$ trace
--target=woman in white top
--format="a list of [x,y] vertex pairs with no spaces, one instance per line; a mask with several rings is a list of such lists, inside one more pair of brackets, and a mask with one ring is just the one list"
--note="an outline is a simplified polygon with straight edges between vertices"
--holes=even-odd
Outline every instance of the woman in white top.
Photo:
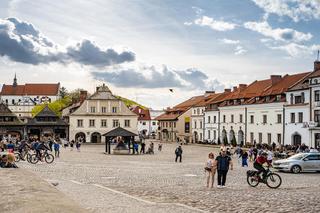
[[206,161],[205,171],[207,175],[207,187],[213,188],[214,182],[214,178],[216,171],[216,164],[214,159],[214,155],[213,153],[209,153],[207,163]]

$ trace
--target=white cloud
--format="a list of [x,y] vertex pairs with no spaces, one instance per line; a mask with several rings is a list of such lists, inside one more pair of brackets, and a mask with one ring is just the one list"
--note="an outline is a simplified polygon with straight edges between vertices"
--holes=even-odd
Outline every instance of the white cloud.
[[219,20],[214,20],[213,18],[206,16],[202,16],[202,17],[195,20],[194,23],[195,24],[201,26],[205,26],[209,27],[214,30],[219,31],[226,31],[235,29],[235,28],[237,25],[233,23],[223,21]]
[[234,40],[223,38],[225,39],[220,39],[221,42],[227,44],[238,44],[241,42],[238,40]]
[[277,50],[281,50],[286,52],[289,56],[294,58],[311,55],[315,53],[315,51],[316,51],[320,49],[320,45],[310,45],[312,46],[298,44],[296,43],[289,43],[289,44],[278,46],[269,46],[269,48]]
[[273,29],[269,24],[268,22],[264,21],[262,22],[248,22],[244,23],[244,27],[248,29],[259,33],[267,37],[273,38],[275,40],[279,41],[298,42],[307,41],[311,39],[313,37],[311,33],[305,33],[297,31],[293,29],[287,28],[277,28]]
[[320,1],[318,0],[252,0],[255,4],[264,10],[265,12],[270,13],[276,14],[279,16],[287,16],[289,17],[296,22],[302,20],[319,19],[320,17]]
[[189,26],[193,24],[192,22],[184,22],[184,25]]
[[241,46],[239,44],[235,49],[235,50],[234,54],[237,55],[241,55],[247,52],[248,51]]

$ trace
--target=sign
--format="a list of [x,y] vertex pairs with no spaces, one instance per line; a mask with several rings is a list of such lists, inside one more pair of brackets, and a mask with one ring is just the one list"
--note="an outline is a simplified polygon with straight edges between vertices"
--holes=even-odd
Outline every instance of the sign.
[[190,117],[185,117],[185,133],[190,133]]

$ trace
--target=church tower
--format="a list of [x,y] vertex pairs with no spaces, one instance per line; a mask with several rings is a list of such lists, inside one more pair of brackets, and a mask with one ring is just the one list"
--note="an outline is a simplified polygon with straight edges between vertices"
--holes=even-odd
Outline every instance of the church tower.
[[16,73],[14,79],[13,83],[13,87],[16,87],[18,85],[17,82]]

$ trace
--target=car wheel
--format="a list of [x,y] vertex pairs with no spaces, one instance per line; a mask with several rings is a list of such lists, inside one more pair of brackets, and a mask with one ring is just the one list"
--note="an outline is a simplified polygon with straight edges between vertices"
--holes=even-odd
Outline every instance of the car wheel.
[[301,172],[301,167],[297,165],[294,165],[293,167],[292,165],[291,172],[297,174]]

